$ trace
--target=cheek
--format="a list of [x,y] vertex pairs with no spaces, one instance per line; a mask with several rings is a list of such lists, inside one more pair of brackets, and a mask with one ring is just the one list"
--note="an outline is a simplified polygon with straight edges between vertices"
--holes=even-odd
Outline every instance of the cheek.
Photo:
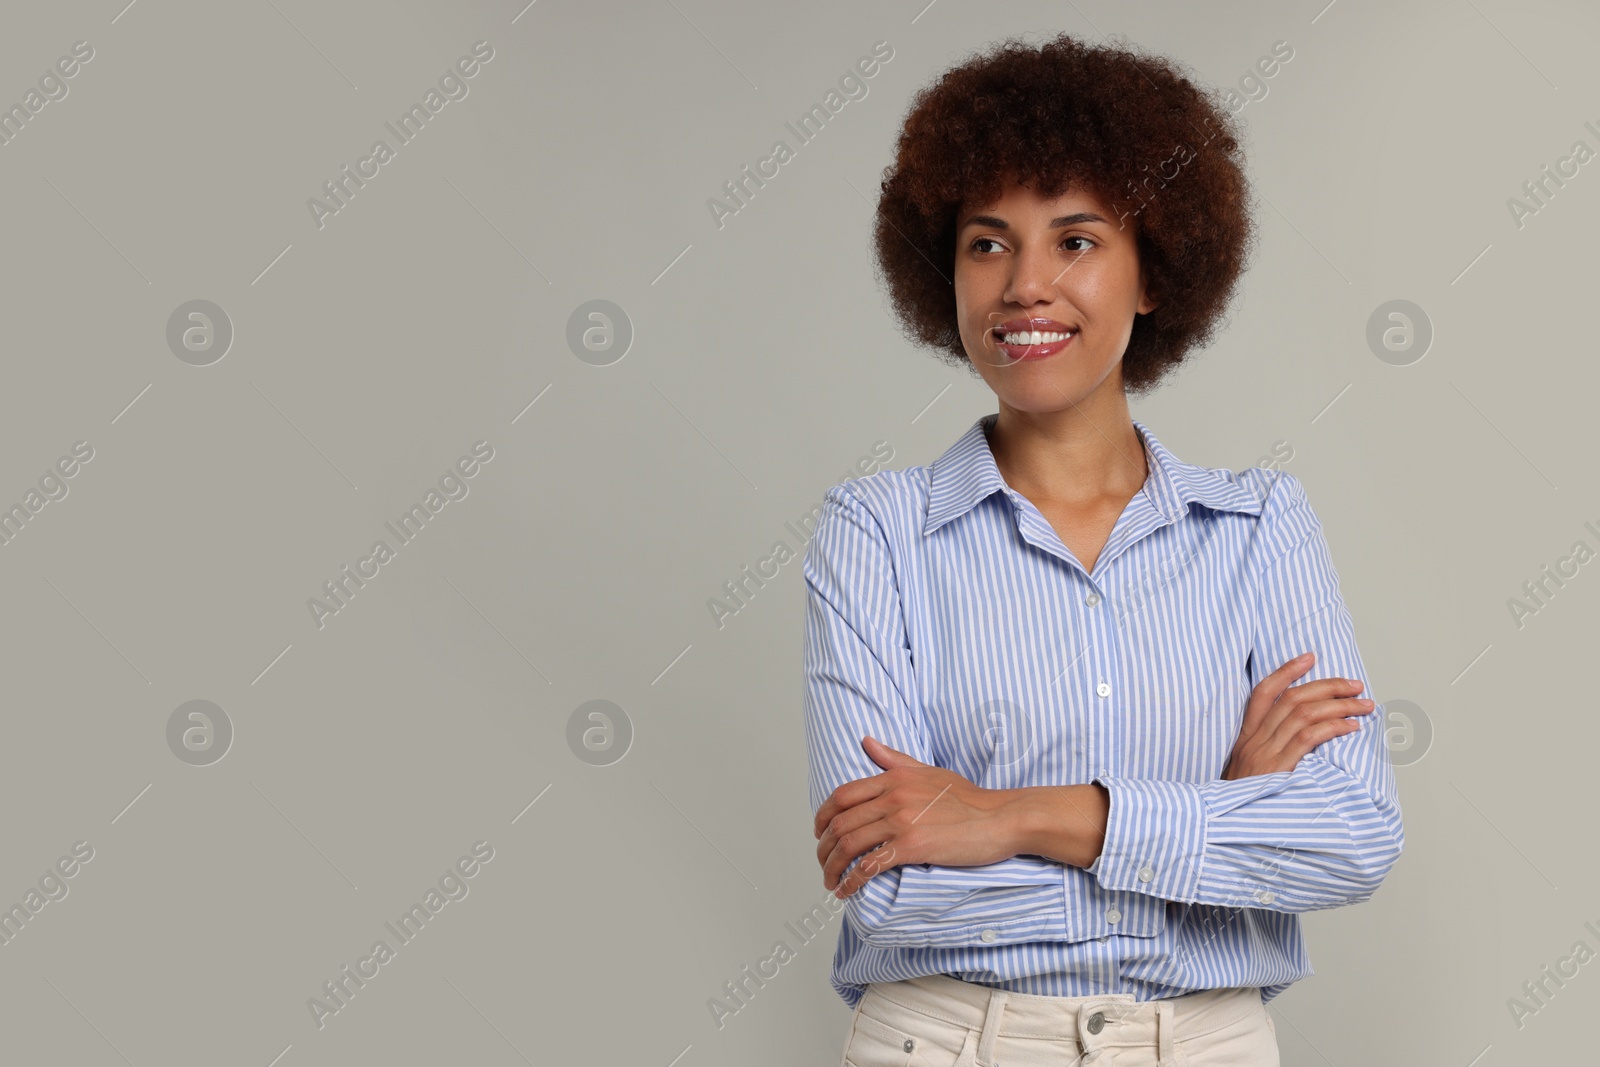
[[956,312],[961,329],[965,332],[981,332],[987,325],[985,318],[999,301],[1005,284],[1004,279],[995,273],[961,266],[958,262],[952,275]]
[[971,321],[974,307],[982,305],[969,278],[964,278],[959,268],[954,276],[954,289],[955,307],[959,329],[965,337],[979,326]]
[[1081,272],[1068,290],[1069,297],[1085,316],[1101,325],[1125,317],[1138,300],[1136,279],[1123,277],[1120,270],[1097,269]]
[[958,260],[952,268],[951,276],[956,303],[958,310],[964,310],[970,301],[971,291],[974,286],[974,280],[970,272]]

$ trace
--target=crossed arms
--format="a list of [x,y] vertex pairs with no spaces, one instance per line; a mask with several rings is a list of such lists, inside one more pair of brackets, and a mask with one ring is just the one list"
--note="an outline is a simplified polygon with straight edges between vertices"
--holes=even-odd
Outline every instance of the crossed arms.
[[[805,720],[810,768],[810,796],[828,888],[838,877],[850,921],[866,944],[881,946],[973,945],[978,927],[990,945],[1090,937],[1076,900],[1098,888],[1179,902],[1300,912],[1364,901],[1376,891],[1404,848],[1403,828],[1380,714],[1329,720],[1347,724],[1279,770],[1201,783],[1111,776],[1081,784],[988,791],[932,763],[927,724],[921,711],[889,546],[877,520],[846,485],[831,489],[805,561]],[[1297,480],[1283,472],[1262,509],[1264,555],[1256,565],[1256,637],[1251,659],[1254,685],[1307,649],[1315,653],[1314,683],[1319,694],[1350,678],[1366,687],[1366,676],[1322,529]],[[889,812],[865,823],[862,811]]]

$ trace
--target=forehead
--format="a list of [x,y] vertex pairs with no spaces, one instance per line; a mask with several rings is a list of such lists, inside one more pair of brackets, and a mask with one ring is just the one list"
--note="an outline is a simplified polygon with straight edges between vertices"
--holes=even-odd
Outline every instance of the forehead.
[[1029,185],[1010,180],[1004,183],[996,197],[985,202],[970,199],[963,203],[957,218],[963,223],[970,215],[979,214],[1001,217],[1006,219],[1040,217],[1046,218],[1083,213],[1097,214],[1108,220],[1114,219],[1115,215],[1110,206],[1098,193],[1080,184],[1072,184],[1056,196],[1045,196]]

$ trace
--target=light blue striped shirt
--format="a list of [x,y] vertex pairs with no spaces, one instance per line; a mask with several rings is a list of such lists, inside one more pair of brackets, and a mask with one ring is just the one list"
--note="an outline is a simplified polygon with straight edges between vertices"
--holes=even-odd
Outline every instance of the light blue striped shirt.
[[1405,842],[1380,705],[1353,731],[1319,744],[1289,772],[1222,781],[1252,688],[1268,674],[1306,650],[1318,659],[1294,685],[1333,675],[1368,681],[1322,528],[1298,480],[1285,471],[1214,469],[1180,462],[1136,419],[1151,467],[1088,573],[1035,505],[1004,482],[987,442],[993,414],[980,418],[934,463],[847,481],[829,489],[805,556],[804,709],[812,813],[843,783],[883,773],[860,746],[864,735],[991,789],[1099,782],[1111,798],[1103,852],[1088,869],[1025,854],[979,868],[907,863],[878,873],[846,901],[830,982],[852,1008],[870,983],[938,973],[1022,993],[1069,996],[1127,993],[1142,1001],[1224,986],[1260,986],[1265,1001],[1312,972],[1297,913],[1367,900],[1394,865]]

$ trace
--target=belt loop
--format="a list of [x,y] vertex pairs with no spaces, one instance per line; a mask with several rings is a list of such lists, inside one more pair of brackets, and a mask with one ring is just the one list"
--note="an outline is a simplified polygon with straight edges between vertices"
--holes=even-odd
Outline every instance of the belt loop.
[[1176,1067],[1177,1063],[1174,1050],[1175,1036],[1175,1005],[1169,1000],[1162,999],[1156,1003],[1157,1027],[1157,1051],[1158,1067]]
[[976,1067],[992,1067],[993,1050],[1007,997],[1006,991],[991,987],[986,1017],[979,1040],[975,1057]]

